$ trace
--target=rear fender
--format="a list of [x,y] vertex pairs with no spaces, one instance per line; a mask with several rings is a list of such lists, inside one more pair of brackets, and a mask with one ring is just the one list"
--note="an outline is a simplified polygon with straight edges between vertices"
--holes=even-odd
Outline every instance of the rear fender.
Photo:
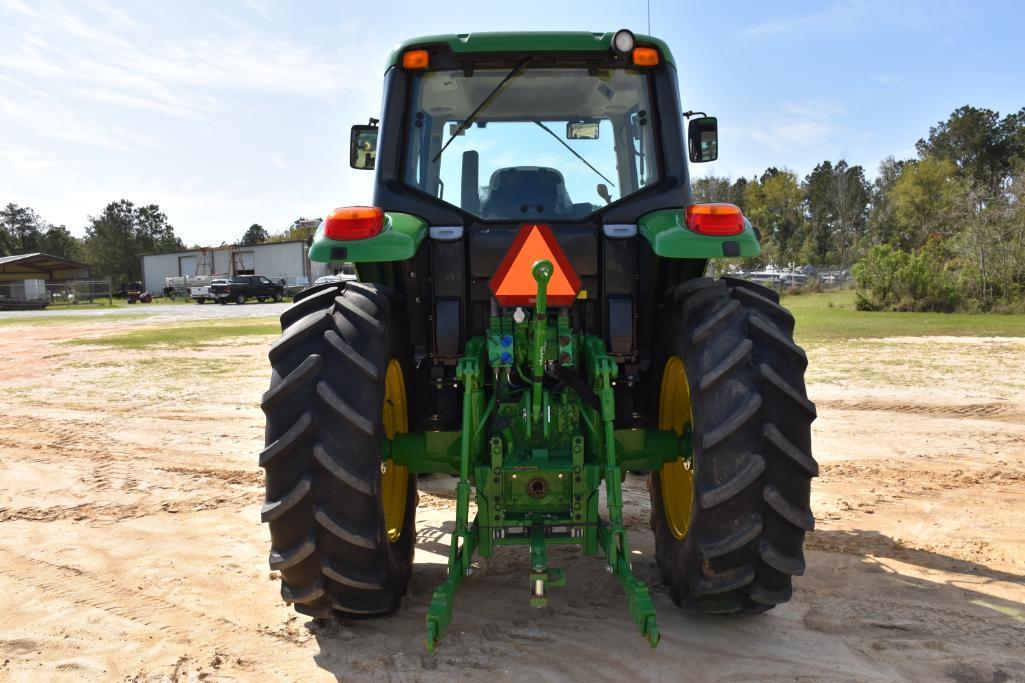
[[416,216],[404,213],[390,212],[384,214],[384,226],[380,233],[370,238],[359,240],[335,240],[325,237],[323,222],[317,231],[309,253],[310,261],[325,262],[350,261],[356,263],[365,263],[403,261],[412,258],[427,233],[427,222]]
[[752,225],[745,216],[744,229],[739,235],[723,236],[712,236],[699,234],[686,227],[683,208],[654,211],[641,217],[638,221],[638,229],[651,246],[656,256],[678,259],[706,259],[740,257],[749,258],[758,256],[761,252],[757,236]]

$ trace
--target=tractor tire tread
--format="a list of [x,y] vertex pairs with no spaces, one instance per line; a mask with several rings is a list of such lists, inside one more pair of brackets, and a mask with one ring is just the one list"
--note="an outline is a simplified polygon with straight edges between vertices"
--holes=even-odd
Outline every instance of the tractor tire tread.
[[261,399],[261,407],[265,412],[272,409],[277,402],[293,394],[311,378],[316,376],[320,371],[323,365],[323,358],[319,355],[315,354],[309,356],[275,386],[264,393]]
[[803,470],[811,477],[819,477],[819,468],[818,464],[811,455],[796,446],[785,437],[775,424],[770,423],[765,425],[764,432],[766,443],[771,444],[776,450],[784,455]]
[[760,515],[754,513],[748,517],[747,521],[742,524],[730,535],[711,541],[705,541],[700,544],[700,553],[703,558],[710,559],[722,556],[740,549],[759,537],[762,530],[762,523]]
[[278,519],[304,501],[312,489],[312,476],[306,475],[295,486],[279,499],[265,503],[261,510],[261,521],[270,522]]
[[304,586],[297,586],[282,582],[281,589],[282,598],[287,602],[305,604],[314,602],[326,595],[325,590],[322,582],[318,580]]
[[339,396],[328,382],[322,381],[317,384],[316,391],[324,406],[336,417],[345,421],[360,432],[369,437],[373,437],[375,432],[375,426],[372,420],[362,415]]
[[279,570],[286,569],[300,563],[312,554],[316,548],[316,539],[314,534],[309,534],[301,543],[292,548],[284,550],[277,550],[272,548],[269,559],[269,565],[272,570]]
[[[691,392],[694,494],[690,526],[682,538],[673,535],[664,514],[659,472],[651,473],[652,525],[656,540],[656,559],[675,604],[703,614],[758,614],[789,600],[792,595],[792,577],[804,574],[803,536],[815,526],[810,506],[810,482],[820,469],[811,454],[811,424],[816,416],[815,404],[807,399],[804,376],[809,359],[793,339],[794,317],[780,305],[778,294],[757,284],[727,278],[718,280],[700,277],[669,290],[663,303],[655,365],[675,355],[683,360]],[[659,380],[657,374],[652,382],[652,405],[658,406]]]
[[760,546],[760,557],[767,564],[782,573],[794,576],[803,575],[805,570],[805,562],[802,557],[786,554],[777,549],[768,539],[762,539]]
[[268,353],[272,366],[280,359],[289,354],[294,349],[300,346],[307,345],[314,340],[318,340],[330,324],[330,310],[318,310],[310,313],[297,320],[284,330],[282,335],[271,347]]
[[356,351],[353,347],[344,340],[333,330],[328,330],[325,334],[324,338],[329,346],[338,356],[346,361],[365,375],[370,380],[375,382],[378,378],[379,374],[374,364],[370,359]]
[[385,589],[385,578],[383,574],[379,574],[375,576],[364,576],[357,574],[351,570],[338,568],[334,564],[327,560],[322,560],[320,564],[324,575],[336,582],[343,585],[365,591],[380,591]]
[[323,507],[318,507],[313,516],[322,529],[336,538],[350,545],[371,550],[377,549],[380,545],[379,536],[373,533],[362,530],[348,528],[334,519]]
[[765,460],[758,454],[749,454],[746,461],[731,478],[715,487],[700,492],[699,503],[702,508],[710,508],[732,499],[749,486],[756,482],[765,470]]
[[812,513],[809,509],[803,508],[787,500],[781,492],[770,484],[766,484],[763,491],[764,500],[773,510],[789,523],[805,531],[814,531],[814,518]]
[[416,477],[408,477],[405,520],[397,541],[388,541],[380,486],[383,427],[380,411],[384,400],[386,371],[391,358],[398,358],[405,373],[411,364],[407,324],[390,289],[367,283],[334,284],[304,291],[280,318],[284,332],[268,353],[272,368],[271,383],[260,404],[267,417],[266,444],[258,459],[265,471],[266,499],[260,517],[269,524],[271,537],[270,566],[281,575],[282,597],[301,614],[322,619],[338,615],[371,616],[389,614],[400,607],[409,582],[415,539]]
[[325,307],[325,302],[333,302],[335,297],[339,295],[343,287],[336,285],[330,285],[305,290],[296,295],[294,304],[281,314],[279,318],[281,329],[284,330],[309,313],[317,311]]
[[277,457],[292,450],[299,442],[310,434],[314,424],[313,412],[307,409],[298,419],[283,435],[264,448],[259,455],[259,466],[263,468],[269,467]]
[[784,332],[769,319],[757,313],[752,313],[749,322],[751,329],[758,332],[762,337],[778,345],[783,352],[788,352],[799,359],[802,365],[802,369],[807,367],[808,359],[805,351],[796,344],[791,337]]
[[759,413],[762,402],[760,394],[756,393],[750,393],[742,405],[735,411],[718,424],[705,433],[702,443],[704,449],[709,450],[718,445],[740,429]]
[[694,331],[691,336],[691,341],[696,344],[702,342],[723,323],[733,315],[739,312],[742,307],[740,303],[735,301],[729,301],[712,315],[698,327]]
[[817,416],[815,404],[809,400],[804,392],[800,391],[781,376],[768,365],[762,364],[758,370],[762,378],[800,408],[807,413],[809,418],[812,420]]
[[793,591],[792,585],[788,584],[783,588],[774,590],[766,588],[756,583],[752,588],[750,595],[751,600],[755,602],[770,608],[788,601],[792,598]]
[[753,342],[749,339],[745,339],[741,344],[716,366],[704,374],[699,381],[698,388],[699,393],[706,391],[713,385],[724,377],[738,365],[748,359],[751,353],[753,346]]
[[350,469],[341,461],[336,459],[318,443],[313,449],[313,457],[329,474],[349,488],[361,494],[372,497],[376,495],[375,484],[365,479]]

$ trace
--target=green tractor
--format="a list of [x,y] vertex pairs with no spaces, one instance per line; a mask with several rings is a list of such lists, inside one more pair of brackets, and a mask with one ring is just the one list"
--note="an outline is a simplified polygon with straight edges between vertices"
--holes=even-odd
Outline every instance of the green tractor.
[[427,612],[427,648],[433,650],[450,624],[460,583],[471,574],[475,555],[491,556],[504,546],[523,546],[530,556],[530,601],[542,607],[565,576],[547,560],[550,546],[565,545],[602,557],[643,637],[656,646],[660,636],[649,588],[632,573],[630,544],[624,523],[622,485],[627,471],[648,471],[657,563],[674,603],[698,613],[761,613],[792,597],[792,577],[804,572],[803,539],[815,524],[809,507],[810,479],[817,475],[809,427],[817,412],[805,389],[806,355],[793,339],[794,319],[771,290],[737,279],[704,277],[711,259],[759,255],[756,231],[736,206],[692,203],[687,163],[717,159],[717,120],[681,110],[674,58],[663,41],[624,30],[613,33],[501,33],[430,36],[402,43],[387,62],[381,120],[352,128],[350,164],[375,171],[374,206],[337,209],[320,225],[310,252],[313,261],[357,263],[359,282],[322,284],[305,290],[281,317],[282,335],[269,352],[273,377],[264,397],[266,501],[261,514],[271,533],[270,567],[280,572],[282,597],[304,615],[322,618],[389,614],[399,608],[413,569],[418,474],[455,476],[456,507],[446,580],[435,590]]

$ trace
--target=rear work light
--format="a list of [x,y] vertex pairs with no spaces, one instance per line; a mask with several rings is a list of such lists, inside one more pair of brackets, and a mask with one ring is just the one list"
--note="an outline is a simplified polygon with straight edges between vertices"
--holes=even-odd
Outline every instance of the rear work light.
[[689,205],[685,211],[686,224],[689,229],[699,234],[721,236],[735,235],[741,233],[744,229],[744,218],[740,208],[733,204],[721,203],[700,203]]
[[414,70],[426,69],[429,65],[429,54],[427,50],[423,49],[416,49],[412,50],[408,50],[403,54],[402,61],[403,68]]
[[613,34],[612,47],[614,51],[621,55],[627,55],[635,48],[635,37],[633,33],[627,29],[622,29]]
[[635,47],[632,52],[633,64],[636,66],[657,66],[659,63],[659,53],[655,48],[647,47]]
[[330,212],[324,222],[324,237],[335,240],[357,240],[372,237],[380,233],[383,229],[384,219],[383,209],[376,207],[357,206],[351,207],[337,208]]

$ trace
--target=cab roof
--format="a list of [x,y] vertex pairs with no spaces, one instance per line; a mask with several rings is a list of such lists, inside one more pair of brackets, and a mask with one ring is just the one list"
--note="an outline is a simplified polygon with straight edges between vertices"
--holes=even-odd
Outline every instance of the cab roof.
[[[399,44],[390,55],[387,68],[399,65],[402,53],[411,48],[434,44],[447,44],[453,53],[538,52],[604,52],[610,50],[615,31],[605,32],[485,32],[424,36],[407,40]],[[667,43],[657,38],[635,33],[636,45],[657,47],[663,61],[675,66],[675,62]]]

